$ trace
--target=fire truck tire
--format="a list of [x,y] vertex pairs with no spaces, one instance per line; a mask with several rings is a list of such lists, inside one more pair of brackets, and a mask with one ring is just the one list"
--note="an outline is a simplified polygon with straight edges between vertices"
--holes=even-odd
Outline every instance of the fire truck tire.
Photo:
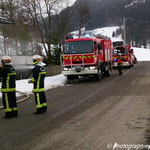
[[131,66],[134,67],[134,61]]
[[131,62],[129,62],[128,70],[129,69],[131,68]]
[[129,66],[130,68],[128,69],[132,68],[132,66],[131,61]]
[[98,74],[95,75],[95,77],[96,81],[100,81],[103,77],[103,72],[100,70],[98,70]]

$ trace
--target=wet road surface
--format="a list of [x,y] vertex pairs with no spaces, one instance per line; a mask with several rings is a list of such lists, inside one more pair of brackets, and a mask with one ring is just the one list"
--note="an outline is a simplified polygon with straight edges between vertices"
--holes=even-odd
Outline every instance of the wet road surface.
[[149,70],[150,62],[142,62],[131,69],[125,70],[123,76],[119,76],[116,70],[113,71],[112,75],[98,82],[91,80],[81,80],[77,82],[73,82],[65,85],[65,86],[52,89],[46,92],[48,104],[48,112],[40,115],[32,115],[35,109],[34,98],[32,94],[30,99],[18,105],[19,111],[19,116],[20,117],[6,120],[1,117],[4,115],[3,110],[0,110],[0,149],[5,150],[107,150],[112,149],[112,147],[115,143],[124,144],[134,144],[149,143],[150,127],[150,68]]

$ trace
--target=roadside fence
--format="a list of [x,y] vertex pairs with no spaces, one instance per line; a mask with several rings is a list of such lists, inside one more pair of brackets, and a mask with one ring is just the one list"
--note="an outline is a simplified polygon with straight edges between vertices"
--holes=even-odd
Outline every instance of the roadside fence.
[[61,74],[61,72],[63,68],[62,66],[58,65],[51,65],[46,67],[47,76],[52,76],[56,75]]

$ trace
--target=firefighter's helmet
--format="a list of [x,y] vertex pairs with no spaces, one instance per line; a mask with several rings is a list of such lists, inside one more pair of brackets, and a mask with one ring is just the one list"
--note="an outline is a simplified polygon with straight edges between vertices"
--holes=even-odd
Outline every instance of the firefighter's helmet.
[[42,57],[39,55],[35,55],[32,57],[33,63],[34,64],[35,64],[42,61]]
[[119,57],[120,59],[122,55],[120,54],[122,53],[119,53]]
[[3,65],[10,65],[11,63],[11,58],[8,56],[3,56],[1,60]]

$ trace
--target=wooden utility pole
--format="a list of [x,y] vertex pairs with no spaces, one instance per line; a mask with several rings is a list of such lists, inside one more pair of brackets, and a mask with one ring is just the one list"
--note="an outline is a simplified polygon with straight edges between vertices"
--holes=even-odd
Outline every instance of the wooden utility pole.
[[124,39],[123,37],[124,41],[124,44],[126,44],[126,19],[127,18],[123,17],[123,21],[124,31]]

